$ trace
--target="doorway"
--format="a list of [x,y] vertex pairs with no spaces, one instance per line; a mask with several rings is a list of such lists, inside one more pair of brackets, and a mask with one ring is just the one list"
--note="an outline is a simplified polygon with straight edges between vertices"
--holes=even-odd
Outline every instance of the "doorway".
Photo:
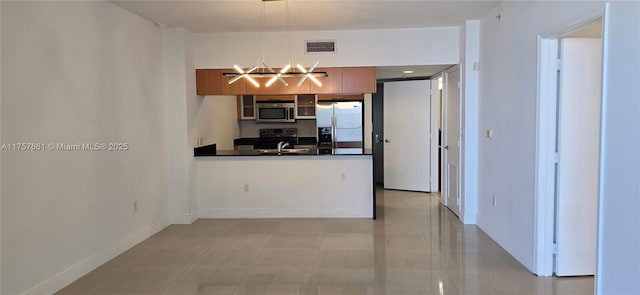
[[431,192],[435,186],[431,173],[432,162],[431,142],[432,138],[431,119],[431,80],[408,80],[406,81],[396,81],[384,83],[383,92],[384,97],[383,101],[384,135],[383,143],[384,149],[384,188],[402,190],[426,192]]
[[[414,78],[384,79],[377,82],[377,93],[372,95],[373,130],[372,135],[374,166],[374,178],[376,185],[386,188],[412,191],[439,192],[440,188],[439,125],[439,105],[437,83],[428,77],[418,77]],[[408,156],[404,162],[397,159],[389,154],[395,150],[391,147],[392,141],[396,150],[401,152],[402,156]],[[390,86],[392,93],[408,91],[413,93],[404,93],[397,96],[387,93],[389,101],[385,102],[385,94]],[[400,132],[393,131],[393,139],[389,138],[390,134],[388,128],[393,124],[397,125]],[[399,183],[406,180],[410,183]],[[441,73],[435,75],[441,77]],[[393,167],[399,168],[394,171]]]
[[536,261],[538,274],[564,276],[594,275],[596,267],[597,223],[601,113],[602,94],[602,21],[599,19],[557,37],[540,40],[540,88],[537,148],[537,185],[538,189],[537,204],[537,246],[540,251]]
[[441,169],[442,173],[442,196],[443,204],[459,217],[461,206],[460,184],[461,144],[461,128],[460,73],[459,66],[455,66],[445,71],[444,76],[444,94],[442,104],[442,119],[443,125],[442,154],[443,164]]
[[373,130],[372,147],[373,151],[374,173],[374,181],[377,186],[383,186],[384,178],[384,171],[383,167],[384,155],[384,148],[382,138],[384,138],[384,121],[383,98],[384,84],[379,82],[377,85],[377,89],[376,93],[372,94],[372,108]]

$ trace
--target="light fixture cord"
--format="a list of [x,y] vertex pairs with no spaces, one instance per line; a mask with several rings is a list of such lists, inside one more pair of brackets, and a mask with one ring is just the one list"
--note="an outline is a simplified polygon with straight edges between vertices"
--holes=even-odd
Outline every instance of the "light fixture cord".
[[286,18],[287,24],[286,22],[287,28],[288,50],[289,62],[289,64],[293,66],[294,60],[293,60],[291,40],[292,33],[291,32],[290,16],[289,1],[285,0],[286,6]]
[[264,31],[266,14],[265,9],[265,2],[261,0],[261,30],[259,44],[259,48],[261,56],[261,57],[258,58],[258,62],[257,64],[259,68],[264,68],[264,67],[260,65],[265,62],[264,37],[265,33]]

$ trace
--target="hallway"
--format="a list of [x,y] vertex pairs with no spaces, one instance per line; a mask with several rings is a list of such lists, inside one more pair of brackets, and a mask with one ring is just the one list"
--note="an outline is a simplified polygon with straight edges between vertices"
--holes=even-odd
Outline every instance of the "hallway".
[[175,295],[202,294],[394,294],[593,294],[593,277],[562,278],[538,277],[532,274],[474,225],[464,225],[431,194],[410,192],[378,190],[378,219],[201,219],[190,225],[172,225],[109,262],[57,293],[64,294],[168,294]]

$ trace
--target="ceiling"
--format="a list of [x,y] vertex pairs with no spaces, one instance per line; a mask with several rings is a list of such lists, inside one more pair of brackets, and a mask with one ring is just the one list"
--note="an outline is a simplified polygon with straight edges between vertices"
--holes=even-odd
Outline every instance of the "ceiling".
[[602,20],[601,18],[597,20],[577,29],[577,30],[564,37],[565,38],[602,38]]
[[[411,28],[445,26],[456,26],[468,19],[476,19],[485,15],[493,8],[498,5],[499,1],[438,1],[426,0],[418,1],[384,0],[288,0],[291,31],[317,31]],[[185,28],[193,32],[238,32],[287,31],[287,1],[235,0],[166,1],[162,0],[122,1],[110,0],[114,3],[145,18],[168,27],[178,27]],[[376,74],[378,79],[386,79],[420,77],[429,77],[445,69],[451,65],[402,66],[378,67]],[[265,23],[263,28],[260,21],[263,4],[265,11]],[[413,70],[410,74],[402,73],[406,70]]]
[[[467,19],[477,19],[484,15],[497,5],[500,1],[437,1],[365,0],[288,0],[291,31],[383,29],[400,28],[409,28],[458,25]],[[194,32],[232,32],[287,31],[287,1],[236,0],[176,1],[110,1],[145,18],[170,27],[182,27]],[[260,18],[263,3],[265,11],[265,25],[261,26]]]
[[[378,80],[391,79],[403,78],[422,77],[430,77],[452,66],[453,65],[426,65],[418,66],[415,65],[411,66],[392,66],[376,67],[376,77]],[[413,73],[402,73],[405,71],[413,71]]]

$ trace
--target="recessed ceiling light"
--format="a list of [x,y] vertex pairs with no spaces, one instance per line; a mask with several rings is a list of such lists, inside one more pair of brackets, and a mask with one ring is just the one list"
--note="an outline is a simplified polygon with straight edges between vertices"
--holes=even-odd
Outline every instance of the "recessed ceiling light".
[[415,72],[411,70],[410,70],[406,70],[402,72],[405,74],[411,74]]

